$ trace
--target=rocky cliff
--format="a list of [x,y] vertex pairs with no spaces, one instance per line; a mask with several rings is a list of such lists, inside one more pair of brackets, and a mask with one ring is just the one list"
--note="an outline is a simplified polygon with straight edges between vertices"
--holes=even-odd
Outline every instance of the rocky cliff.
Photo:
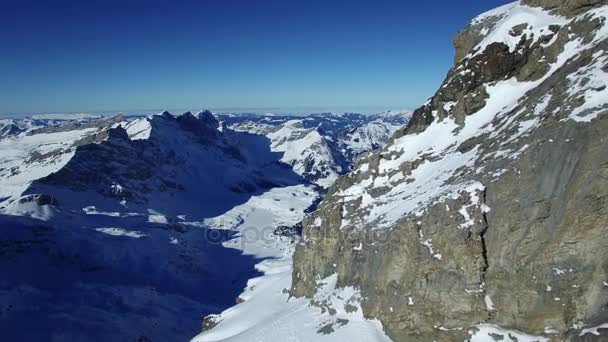
[[[381,320],[387,334],[396,341],[463,341],[478,323],[494,324],[531,333],[554,341],[605,340],[606,336],[587,334],[589,328],[608,322],[608,128],[608,1],[587,0],[565,1],[528,0],[503,6],[478,17],[455,38],[456,62],[438,92],[423,106],[416,111],[408,125],[394,135],[386,148],[361,158],[352,173],[339,178],[315,213],[305,220],[303,234],[294,258],[292,295],[313,297],[320,281],[337,273],[338,287],[353,286],[361,290],[364,315]],[[495,338],[514,341],[507,335]]]

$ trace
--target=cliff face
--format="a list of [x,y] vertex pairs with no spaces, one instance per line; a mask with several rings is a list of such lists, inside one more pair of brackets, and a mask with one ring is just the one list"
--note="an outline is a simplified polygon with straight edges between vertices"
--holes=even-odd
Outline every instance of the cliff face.
[[555,340],[588,340],[589,335],[580,336],[583,328],[608,322],[608,30],[606,1],[528,1],[507,5],[477,17],[456,39],[457,62],[436,94],[416,112],[408,125],[394,136],[386,149],[361,157],[353,172],[339,179],[314,214],[305,220],[303,234],[295,255],[292,293],[297,296],[313,296],[319,280],[337,273],[338,285],[361,288],[365,316],[380,319],[388,335],[398,341],[464,340],[473,324],[490,323],[539,335]]
[[522,4],[534,7],[541,7],[545,9],[555,11],[562,15],[570,17],[580,14],[584,12],[593,8],[601,6],[606,4],[606,0],[523,0]]

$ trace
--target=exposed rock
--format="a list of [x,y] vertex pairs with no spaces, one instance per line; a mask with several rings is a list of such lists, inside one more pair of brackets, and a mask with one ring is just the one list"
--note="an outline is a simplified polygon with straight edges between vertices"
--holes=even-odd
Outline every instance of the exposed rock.
[[4,126],[0,126],[0,139],[7,137],[14,136],[22,133],[25,130],[14,124],[9,124]]
[[[520,39],[514,47],[498,41],[481,50],[474,47],[482,40],[470,31],[457,48],[461,56],[440,89],[427,104],[417,110],[408,126],[396,134],[386,148],[359,160],[353,172],[338,179],[315,213],[304,220],[303,239],[297,246],[294,262],[292,295],[313,297],[317,282],[337,272],[338,286],[353,286],[361,290],[365,316],[380,319],[387,334],[396,341],[466,340],[470,327],[483,321],[541,336],[549,326],[557,333],[546,335],[556,341],[594,340],[592,335],[579,338],[581,325],[608,322],[608,292],[602,282],[608,279],[608,147],[608,105],[595,94],[605,94],[604,80],[608,62],[608,37],[602,33],[607,21],[582,14],[566,24],[548,26],[544,37],[528,37],[522,24],[507,29]],[[434,140],[454,141],[444,145]],[[489,16],[482,22],[494,22]]]
[[219,319],[218,315],[209,315],[204,318],[202,324],[202,331],[207,331],[212,329],[216,326],[222,321]]
[[302,228],[302,224],[301,222],[297,224],[292,226],[279,226],[273,231],[273,235],[278,236],[291,237],[295,237],[300,234],[301,234]]
[[206,125],[207,125],[216,129],[219,128],[219,123],[217,119],[215,117],[208,109],[197,114],[198,119]]
[[562,15],[570,17],[580,14],[592,8],[608,4],[608,0],[523,0],[522,3],[531,6],[538,7],[542,7],[549,10],[556,10]]

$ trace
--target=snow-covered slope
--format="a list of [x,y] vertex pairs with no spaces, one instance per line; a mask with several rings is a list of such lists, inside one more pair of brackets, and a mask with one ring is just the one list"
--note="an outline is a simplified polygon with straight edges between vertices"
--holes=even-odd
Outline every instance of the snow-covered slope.
[[36,114],[29,116],[32,120],[63,121],[71,121],[84,122],[94,120],[98,120],[103,118],[103,116],[94,114],[82,113],[52,113],[50,114]]
[[313,115],[303,117],[285,116],[219,116],[232,129],[257,134],[264,135],[271,139],[273,151],[284,153],[282,161],[292,166],[295,171],[314,183],[326,188],[333,184],[338,175],[343,174],[349,170],[354,159],[363,153],[382,147],[386,144],[394,132],[406,124],[410,116],[410,112],[404,111],[399,111],[373,115],[347,114],[339,115],[335,114]]
[[370,321],[365,319],[358,304],[360,294],[355,288],[337,288],[335,276],[318,282],[323,287],[314,300],[323,303],[322,307],[312,306],[307,299],[290,298],[287,290],[291,287],[292,257],[295,245],[294,236],[277,236],[276,227],[294,226],[303,219],[306,208],[314,202],[316,195],[313,188],[299,186],[276,189],[259,196],[255,196],[245,204],[238,206],[224,214],[206,221],[212,227],[230,228],[240,232],[239,237],[223,244],[228,247],[237,249],[260,258],[268,258],[256,265],[256,269],[263,272],[262,276],[249,280],[245,291],[239,295],[239,304],[217,315],[207,317],[203,326],[204,331],[193,339],[192,342],[225,341],[346,341],[390,341],[384,334],[378,321]]
[[285,123],[277,130],[267,134],[272,142],[271,149],[275,151],[284,153],[281,160],[290,165],[294,171],[321,186],[325,188],[329,187],[334,182],[338,175],[344,172],[345,162],[340,154],[336,153],[336,149],[332,142],[328,140],[318,128],[305,129],[300,121],[294,120]]
[[[54,121],[10,120],[6,133],[12,131],[17,134],[8,134],[0,139],[0,197],[0,201],[19,197],[33,181],[46,176],[61,169],[72,157],[77,147],[81,144],[86,143],[83,139],[111,126],[122,120],[121,116],[108,119],[100,120],[87,124],[75,124],[68,122],[64,125],[57,126]],[[4,127],[1,132],[5,132]]]
[[[114,212],[123,210],[143,212],[153,209],[169,216],[186,215],[199,218],[212,216],[246,200],[252,194],[265,191],[272,187],[299,183],[299,176],[277,160],[277,155],[262,144],[238,145],[233,142],[252,136],[246,133],[228,135],[218,130],[218,124],[208,112],[197,117],[189,113],[175,117],[168,113],[137,120],[126,124],[127,129],[119,126],[97,134],[93,139],[101,142],[79,146],[67,164],[55,172],[34,182],[27,190],[27,194],[44,194],[54,196],[67,208],[81,208],[85,206],[96,206],[97,210]],[[130,130],[134,139],[128,135]]]
[[366,152],[369,152],[384,147],[395,132],[406,125],[412,112],[404,111],[399,112],[389,112],[377,116],[375,120],[369,122],[362,126],[356,127],[342,131],[336,136],[340,150],[344,154],[346,159],[352,162],[357,157]]

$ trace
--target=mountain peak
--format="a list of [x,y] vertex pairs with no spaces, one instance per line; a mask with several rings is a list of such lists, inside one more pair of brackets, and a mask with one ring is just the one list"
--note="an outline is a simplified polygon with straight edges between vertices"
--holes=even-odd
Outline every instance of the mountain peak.
[[175,115],[174,117],[170,112],[166,111],[162,111],[164,112],[160,113],[160,116],[168,119],[175,119]]
[[127,132],[122,126],[123,125],[118,125],[117,127],[108,129],[107,131],[108,135],[108,140],[121,140],[125,141],[126,140],[130,140],[129,136]]
[[208,110],[204,110],[204,111],[198,113],[197,115],[198,119],[207,125],[215,128],[219,128],[219,122],[216,118],[212,113],[212,112]]

